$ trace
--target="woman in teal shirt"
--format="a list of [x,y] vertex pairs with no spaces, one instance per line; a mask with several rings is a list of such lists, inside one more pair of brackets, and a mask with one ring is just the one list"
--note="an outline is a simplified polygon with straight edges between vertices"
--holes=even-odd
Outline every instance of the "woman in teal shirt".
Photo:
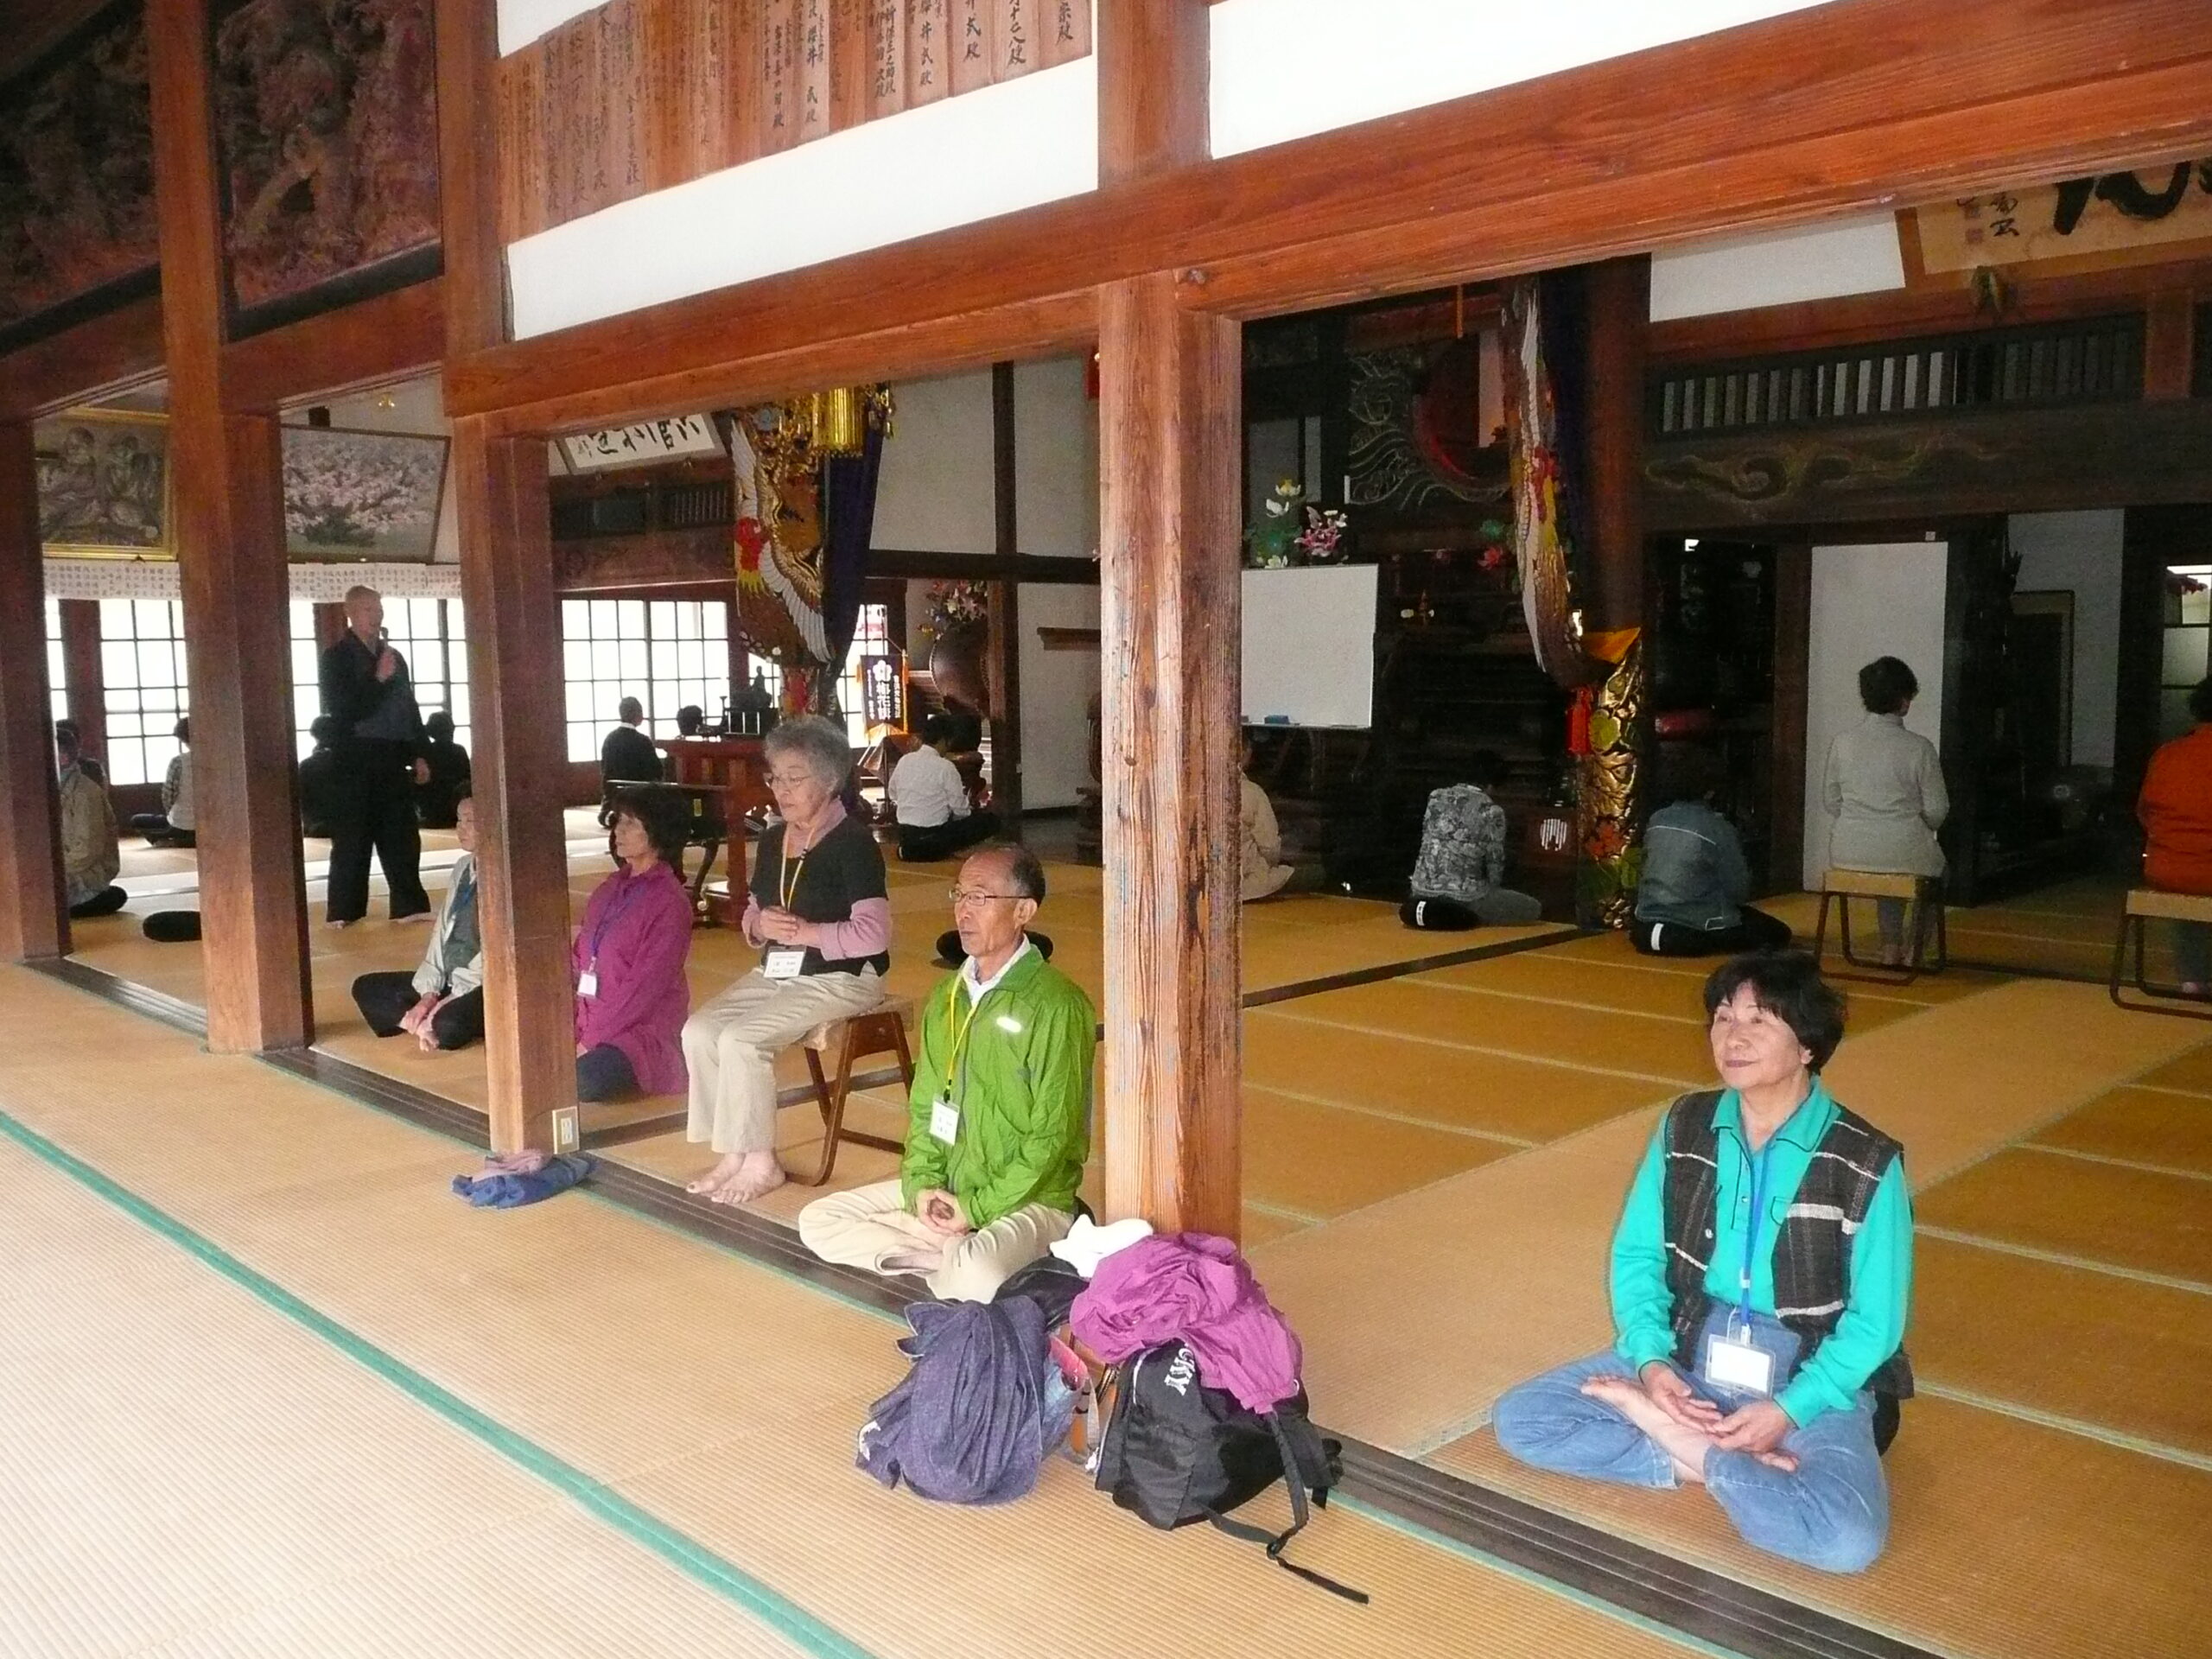
[[1614,1239],[1610,1288],[1617,1338],[1611,1350],[1547,1374],[1503,1395],[1493,1414],[1500,1445],[1522,1461],[1562,1472],[1651,1487],[1702,1483],[1747,1542],[1819,1569],[1861,1571],[1878,1557],[1886,1539],[1889,1505],[1879,1460],[1912,1379],[1902,1344],[1910,1286],[1911,1220],[1899,1145],[1834,1102],[1818,1076],[1843,1033],[1843,1003],[1802,952],[1736,957],[1716,970],[1704,989],[1719,1090],[1684,1096],[1669,1109],[1641,1163]]

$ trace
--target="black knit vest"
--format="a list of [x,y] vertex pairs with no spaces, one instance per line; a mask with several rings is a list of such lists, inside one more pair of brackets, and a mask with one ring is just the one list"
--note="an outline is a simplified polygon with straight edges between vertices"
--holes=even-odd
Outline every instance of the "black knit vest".
[[[1863,1223],[1882,1176],[1902,1153],[1901,1146],[1848,1110],[1840,1109],[1792,1195],[1775,1244],[1772,1264],[1777,1319],[1801,1338],[1796,1363],[1802,1369],[1837,1325],[1848,1300],[1851,1237]],[[1714,1115],[1721,1093],[1708,1090],[1681,1096],[1667,1114],[1662,1206],[1676,1361],[1684,1370],[1695,1370],[1697,1337],[1713,1304],[1703,1283],[1713,1246],[1719,1151]],[[1865,1386],[1877,1395],[1902,1400],[1914,1394],[1910,1363],[1902,1345],[1870,1377]]]

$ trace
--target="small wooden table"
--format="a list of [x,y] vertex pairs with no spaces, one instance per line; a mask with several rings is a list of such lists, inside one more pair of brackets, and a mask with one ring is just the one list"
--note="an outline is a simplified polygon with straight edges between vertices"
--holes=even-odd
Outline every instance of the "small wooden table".
[[758,737],[673,738],[659,742],[671,761],[667,781],[693,789],[718,788],[721,791],[728,849],[729,891],[741,894],[750,874],[746,829],[747,816],[773,804],[766,782],[766,762],[764,741]]

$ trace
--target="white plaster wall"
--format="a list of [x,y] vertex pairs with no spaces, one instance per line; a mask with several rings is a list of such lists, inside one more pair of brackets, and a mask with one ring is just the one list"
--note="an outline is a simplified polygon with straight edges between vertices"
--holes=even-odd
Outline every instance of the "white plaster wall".
[[1818,547],[1813,549],[1808,700],[1803,854],[1806,879],[1812,881],[1827,868],[1830,824],[1822,798],[1827,752],[1834,736],[1866,718],[1856,685],[1859,669],[1879,655],[1896,655],[1912,667],[1921,688],[1905,724],[1940,746],[1948,545],[1939,541],[1902,543]]
[[1098,454],[1098,407],[1086,391],[1087,359],[1075,356],[1019,364],[1014,368],[1016,545],[1021,554],[1090,557],[1098,545],[1099,499]]
[[1751,237],[1719,238],[1657,251],[1652,256],[1650,316],[1653,322],[1743,309],[1903,289],[1905,280],[1896,219],[1887,213],[1838,220]]
[[988,555],[995,548],[992,381],[987,370],[961,375],[895,384],[893,430],[884,445],[872,540],[874,545],[899,550]]
[[1824,0],[1551,0],[1544,5],[1478,4],[1456,0],[1224,0],[1211,7],[1212,153],[1220,157],[1533,79],[1577,67],[1808,8]]
[[2012,516],[2009,521],[2012,546],[2023,556],[2017,587],[2021,591],[2064,589],[2075,594],[2072,707],[2072,759],[2076,765],[2109,766],[2113,762],[2117,711],[2117,683],[2120,636],[2120,594],[2124,512],[2116,509]]
[[604,209],[510,245],[506,251],[513,333],[520,340],[1094,191],[1098,183],[1096,60],[1090,56],[884,118]]
[[1046,651],[1037,633],[1039,626],[1096,628],[1099,625],[1099,589],[1090,585],[1024,583],[1019,593],[1024,803],[1029,810],[1074,805],[1078,790],[1090,785],[1088,702],[1099,684],[1100,655],[1096,650]]

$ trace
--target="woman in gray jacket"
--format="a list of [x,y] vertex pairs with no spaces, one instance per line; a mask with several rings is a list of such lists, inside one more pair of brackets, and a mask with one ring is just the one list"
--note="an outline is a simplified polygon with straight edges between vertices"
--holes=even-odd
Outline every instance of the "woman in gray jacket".
[[[1941,878],[1948,867],[1936,833],[1948,815],[1949,804],[1936,748],[1926,738],[1906,729],[1903,721],[1918,690],[1916,677],[1903,660],[1885,656],[1865,665],[1858,677],[1866,718],[1861,725],[1836,736],[1828,753],[1824,783],[1825,805],[1833,820],[1828,863],[1834,868]],[[1877,903],[1883,962],[1896,966],[1905,962],[1904,900],[1882,899]],[[1923,915],[1917,923],[1924,934],[1932,918]]]
[[424,1051],[459,1049],[482,1039],[485,1031],[481,989],[483,962],[474,855],[476,843],[475,815],[467,783],[457,788],[455,835],[461,851],[422,961],[414,974],[395,971],[365,974],[355,980],[351,989],[359,1012],[377,1036],[413,1035]]

